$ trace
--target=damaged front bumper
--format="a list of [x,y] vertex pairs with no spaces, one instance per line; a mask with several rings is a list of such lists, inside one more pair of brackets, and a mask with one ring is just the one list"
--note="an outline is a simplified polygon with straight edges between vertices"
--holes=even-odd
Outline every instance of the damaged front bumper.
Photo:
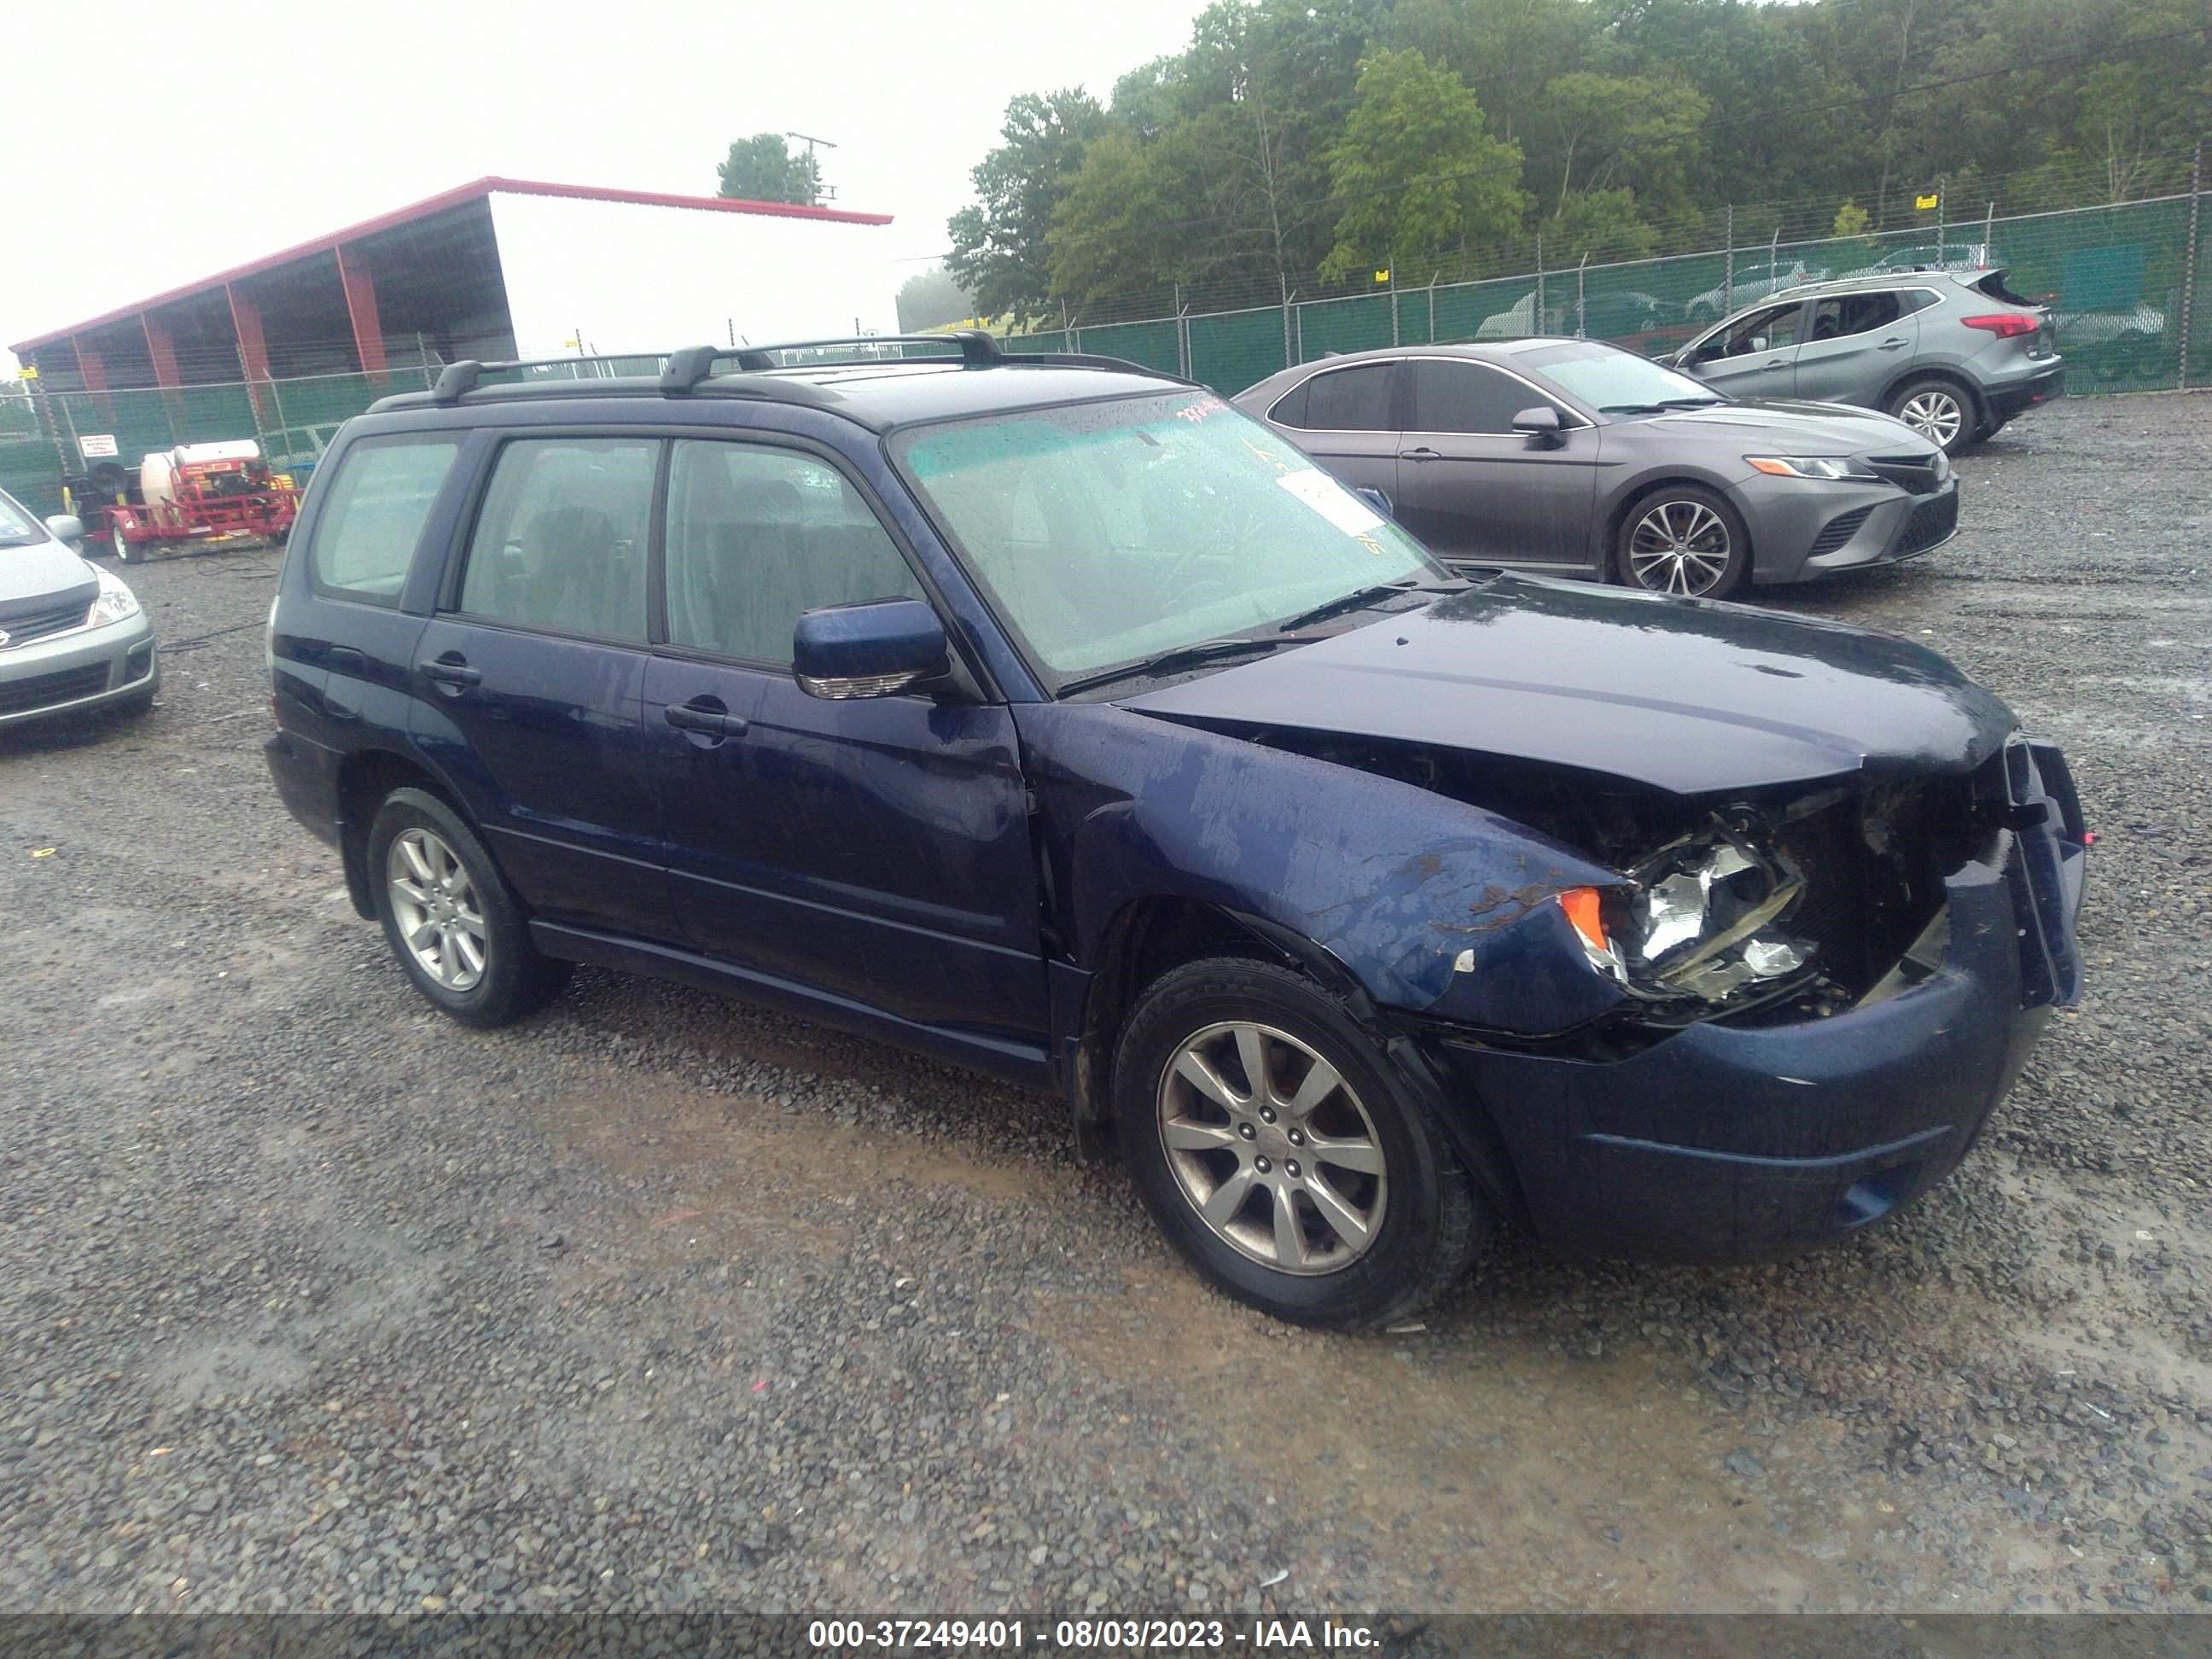
[[1828,1018],[1767,1025],[1710,1021],[1678,1030],[1626,1057],[1608,1060],[1507,1049],[1450,1036],[1432,1039],[1435,1056],[1451,1082],[1481,1103],[1514,1169],[1530,1224],[1547,1244],[1569,1253],[1712,1263],[1774,1258],[1833,1241],[1892,1212],[1948,1175],[2020,1073],[2053,1006],[2072,1003],[2080,988],[2073,934],[2087,836],[2057,750],[2016,739],[2004,756],[2011,823],[1945,883],[1944,945],[1916,983],[1889,979],[1854,1008]]

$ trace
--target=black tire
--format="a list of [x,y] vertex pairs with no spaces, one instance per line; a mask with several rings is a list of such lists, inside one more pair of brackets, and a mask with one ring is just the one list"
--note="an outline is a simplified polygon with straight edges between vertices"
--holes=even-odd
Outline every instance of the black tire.
[[1982,420],[1972,396],[1956,382],[1940,376],[1922,376],[1907,380],[1892,393],[1884,411],[1910,425],[1954,457],[1977,443]]
[[[1620,581],[1644,591],[1717,599],[1727,598],[1745,583],[1752,567],[1753,550],[1747,526],[1734,507],[1717,493],[1700,486],[1686,483],[1661,486],[1635,501],[1624,515],[1615,536],[1614,568]],[[1684,532],[1691,550],[1674,564],[1638,562],[1654,556],[1649,543],[1639,547],[1638,535],[1656,514]],[[1719,554],[1722,566],[1716,575],[1694,561]],[[1681,583],[1668,585],[1680,572]]]
[[[1208,1280],[1231,1296],[1287,1322],[1348,1331],[1370,1329],[1422,1309],[1460,1278],[1496,1222],[1417,1086],[1403,1075],[1341,1000],[1286,969],[1242,957],[1197,960],[1162,975],[1140,997],[1115,1049],[1112,1085],[1123,1164],[1160,1231]],[[1232,1022],[1266,1027],[1284,1042],[1275,1052],[1296,1060],[1299,1047],[1331,1066],[1345,1085],[1309,1118],[1268,1119],[1267,1139],[1239,1141],[1196,1156],[1219,1170],[1231,1158],[1239,1175],[1277,1153],[1275,1180],[1321,1178],[1324,1164],[1312,1155],[1318,1140],[1299,1140],[1314,1168],[1302,1171],[1288,1143],[1274,1145],[1296,1122],[1322,1123],[1326,1113],[1352,1113],[1368,1128],[1382,1164],[1366,1200],[1368,1215],[1380,1208],[1380,1224],[1342,1266],[1294,1273],[1240,1249],[1203,1217],[1166,1146],[1161,1103],[1177,1057],[1203,1033]],[[1236,1224],[1258,1234],[1261,1210],[1272,1227],[1278,1192],[1253,1186]],[[1288,1200],[1296,1224],[1344,1244],[1310,1197]],[[1344,1182],[1355,1193],[1364,1178],[1351,1174]],[[1288,1097],[1269,1094],[1289,1113]]]
[[[531,943],[524,909],[477,833],[442,799],[422,788],[402,787],[385,797],[372,820],[366,847],[367,872],[376,913],[392,954],[417,988],[435,1007],[462,1024],[483,1029],[505,1025],[544,1006],[557,996],[573,972],[573,963],[544,957]],[[403,938],[388,872],[394,843],[411,830],[428,831],[450,850],[471,883],[482,922],[482,968],[472,983],[458,988],[442,983],[422,963]]]

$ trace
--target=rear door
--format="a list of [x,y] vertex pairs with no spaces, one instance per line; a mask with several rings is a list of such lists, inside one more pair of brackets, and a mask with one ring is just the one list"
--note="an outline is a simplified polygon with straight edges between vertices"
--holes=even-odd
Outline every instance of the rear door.
[[1917,343],[1919,323],[1898,289],[1879,289],[1817,298],[1811,301],[1809,329],[1796,354],[1795,394],[1802,398],[1873,406],[1896,366],[1911,361]]
[[1800,301],[1759,307],[1713,334],[1699,345],[1694,357],[1683,365],[1688,372],[1729,397],[1741,398],[1787,398],[1795,394],[1796,365],[1804,324],[1805,303]]
[[[1500,368],[1462,359],[1419,357],[1406,363],[1411,408],[1400,452],[1395,517],[1440,558],[1456,563],[1586,568],[1599,434],[1553,398]],[[1541,406],[1558,412],[1564,427],[1555,443],[1513,430],[1513,419],[1522,410]]]
[[413,736],[464,796],[464,804],[526,904],[547,919],[653,938],[671,933],[658,802],[643,757],[639,726],[646,665],[648,532],[662,442],[650,436],[576,434],[511,438],[494,453],[461,561],[415,648]]
[[643,722],[667,825],[673,910],[687,940],[706,952],[919,1023],[1038,1039],[1047,1029],[1036,867],[1015,731],[1005,705],[921,694],[830,701],[802,691],[791,671],[793,627],[805,611],[885,597],[929,597],[867,496],[826,453],[763,442],[681,439],[672,445],[664,560],[665,642],[647,671]]
[[1396,410],[1400,367],[1395,361],[1367,362],[1319,371],[1292,389],[1267,412],[1271,422],[1287,429],[1294,442],[1325,470],[1351,487],[1378,489],[1395,500],[1400,476],[1398,462],[1401,433]]

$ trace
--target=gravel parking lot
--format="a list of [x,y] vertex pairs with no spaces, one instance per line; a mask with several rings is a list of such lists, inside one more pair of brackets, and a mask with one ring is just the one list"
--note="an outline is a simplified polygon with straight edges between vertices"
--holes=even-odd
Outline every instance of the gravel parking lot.
[[1119,1171],[1077,1167],[1052,1103],[787,1019],[588,969],[552,1011],[507,1032],[475,1034],[430,1014],[344,899],[334,857],[286,817],[266,781],[261,651],[274,555],[208,555],[131,574],[168,646],[163,697],[146,720],[0,738],[0,1610],[709,1608],[940,1611],[2191,1609],[2212,1595],[2212,397],[2085,400],[2031,415],[1966,463],[1965,533],[1927,561],[1779,603],[1920,638],[1953,655],[2067,749],[2094,825],[2084,1006],[2063,1017],[1961,1174],[1918,1209],[1843,1249],[1774,1267],[1715,1272],[1561,1264],[1509,1237],[1420,1328],[1357,1340],[1286,1330],[1204,1291],[1155,1238]]

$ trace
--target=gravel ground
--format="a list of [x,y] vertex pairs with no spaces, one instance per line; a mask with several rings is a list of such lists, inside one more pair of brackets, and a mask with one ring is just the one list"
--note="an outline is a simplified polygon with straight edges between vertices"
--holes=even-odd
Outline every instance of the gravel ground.
[[2212,1601],[2212,1220],[2207,901],[2212,884],[2212,398],[2087,400],[2033,415],[1965,465],[1967,532],[1919,564],[1782,603],[1912,635],[1952,653],[2067,749],[2100,832],[2084,936],[2090,980],[1959,1177],[1895,1224],[1799,1262],[1723,1273],[1562,1264],[1507,1237],[1421,1328],[1357,1340],[1279,1328],[1202,1290],[1157,1243],[1118,1172],[1076,1167],[1051,1103],[771,1014],[587,969],[554,1010],[511,1031],[477,1035],[429,1014],[345,902],[333,858],[285,817],[265,781],[259,628],[274,574],[265,554],[165,562],[131,577],[170,647],[161,703],[148,719],[0,738],[0,914],[6,917],[0,1176],[0,1609],[1362,1610],[2185,1610]]

